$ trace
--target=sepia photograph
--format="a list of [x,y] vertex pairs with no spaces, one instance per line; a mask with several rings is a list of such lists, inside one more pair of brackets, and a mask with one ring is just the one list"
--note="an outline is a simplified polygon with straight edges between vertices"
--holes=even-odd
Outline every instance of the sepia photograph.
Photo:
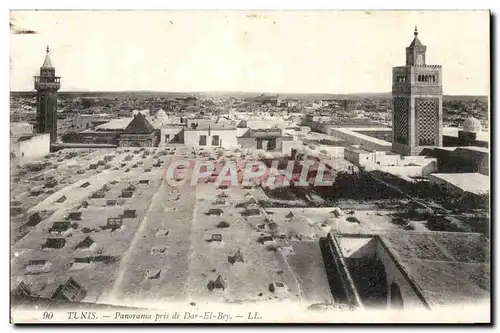
[[491,13],[486,10],[439,11],[389,10],[9,10],[10,213],[10,323],[15,324],[128,324],[401,323],[491,323],[490,106],[490,35]]

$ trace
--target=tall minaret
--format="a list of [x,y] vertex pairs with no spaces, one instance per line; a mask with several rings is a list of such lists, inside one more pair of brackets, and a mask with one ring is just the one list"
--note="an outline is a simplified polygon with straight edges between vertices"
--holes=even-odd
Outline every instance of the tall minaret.
[[426,47],[419,41],[417,27],[415,27],[414,38],[410,46],[406,48],[406,66],[393,67],[392,95],[393,101],[393,109],[392,132],[393,136],[392,151],[404,155],[417,155],[426,147],[442,146],[442,70],[440,65],[426,65]]
[[50,142],[53,143],[57,141],[57,92],[60,88],[60,77],[55,76],[55,69],[52,64],[49,54],[49,47],[47,46],[45,59],[41,68],[40,69],[40,75],[35,77],[35,88],[37,91],[37,131],[40,133],[50,133]]

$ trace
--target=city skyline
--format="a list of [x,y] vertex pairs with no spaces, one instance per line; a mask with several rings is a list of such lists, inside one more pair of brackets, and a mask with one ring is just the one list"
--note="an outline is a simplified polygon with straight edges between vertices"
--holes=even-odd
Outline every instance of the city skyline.
[[[404,52],[412,39],[413,27],[417,25],[422,43],[428,47],[427,63],[443,65],[443,81],[444,95],[489,95],[489,12],[416,12],[260,11],[137,11],[111,12],[99,11],[74,12],[12,11],[11,16],[11,80],[11,91],[33,91],[33,77],[42,65],[46,44],[50,45],[51,57],[58,74],[63,77],[62,91],[150,91],[207,92],[220,91],[343,94],[370,93],[388,93],[391,89],[391,67],[404,65]],[[83,28],[92,23],[95,29]],[[19,33],[19,29],[27,31],[32,33]]]

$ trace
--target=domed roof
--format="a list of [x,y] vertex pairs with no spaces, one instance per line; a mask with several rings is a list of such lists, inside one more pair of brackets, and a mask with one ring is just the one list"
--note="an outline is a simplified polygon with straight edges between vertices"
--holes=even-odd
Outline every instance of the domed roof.
[[477,119],[473,117],[470,117],[466,119],[463,124],[463,130],[464,132],[475,133],[481,132],[482,128],[481,122]]
[[156,116],[159,117],[165,117],[167,116],[166,112],[162,109],[161,109],[157,111]]

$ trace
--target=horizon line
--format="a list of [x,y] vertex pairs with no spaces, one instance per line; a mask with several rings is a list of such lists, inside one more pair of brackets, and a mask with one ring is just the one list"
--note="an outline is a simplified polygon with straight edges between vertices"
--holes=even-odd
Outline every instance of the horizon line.
[[[280,92],[258,91],[235,91],[213,90],[201,91],[203,90],[193,91],[173,91],[151,90],[64,90],[57,93],[154,93],[173,94],[177,93],[188,94],[216,94],[248,94],[281,95],[293,94],[304,95],[361,95],[365,94],[378,95],[392,95],[392,91],[384,92],[355,92],[349,93],[315,92]],[[489,97],[489,94],[462,94],[450,93],[452,94],[443,93],[443,96],[466,96]],[[11,90],[10,93],[36,93],[36,90]]]

